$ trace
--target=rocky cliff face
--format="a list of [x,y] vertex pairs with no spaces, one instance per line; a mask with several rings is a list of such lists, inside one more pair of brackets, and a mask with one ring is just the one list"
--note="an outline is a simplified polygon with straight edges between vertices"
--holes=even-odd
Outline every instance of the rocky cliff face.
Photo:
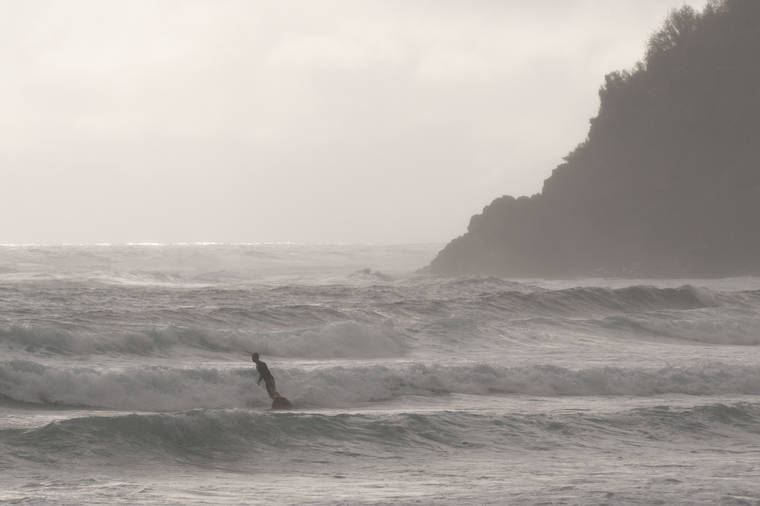
[[500,197],[471,219],[467,233],[450,242],[431,263],[430,271],[437,274],[489,274],[520,277],[583,276],[593,275],[679,277],[760,274],[760,27],[760,2],[753,0],[715,0],[701,14],[687,7],[672,13],[661,30],[652,37],[646,56],[632,71],[610,73],[600,91],[601,104],[598,115],[592,119],[587,139],[565,158],[545,182],[541,193],[530,197]]

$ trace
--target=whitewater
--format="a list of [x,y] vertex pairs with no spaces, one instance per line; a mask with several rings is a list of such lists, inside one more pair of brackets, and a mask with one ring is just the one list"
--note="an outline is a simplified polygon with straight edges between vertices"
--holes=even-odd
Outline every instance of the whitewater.
[[[618,279],[543,280],[484,277],[436,278],[422,272],[441,245],[387,245],[205,244],[56,245],[0,245],[0,502],[54,504],[760,504],[760,278],[636,280]],[[293,411],[272,411],[264,386],[257,386],[250,352],[259,352],[276,378],[278,390],[295,404]]]

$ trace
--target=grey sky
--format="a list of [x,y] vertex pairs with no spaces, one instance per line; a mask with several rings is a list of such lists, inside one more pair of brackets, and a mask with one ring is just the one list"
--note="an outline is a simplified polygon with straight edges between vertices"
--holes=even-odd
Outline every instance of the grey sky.
[[701,9],[705,0],[377,1],[250,1],[216,0],[28,1],[0,0],[0,243],[175,241],[413,242],[446,241],[463,232],[469,217],[500,194],[533,194],[565,154],[585,137],[589,120],[598,107],[597,90],[606,72],[632,66],[643,54],[646,41],[671,9],[687,3]]

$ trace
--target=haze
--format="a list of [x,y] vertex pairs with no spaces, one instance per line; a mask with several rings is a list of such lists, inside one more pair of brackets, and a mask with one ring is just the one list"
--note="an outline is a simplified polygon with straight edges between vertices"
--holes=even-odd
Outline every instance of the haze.
[[[313,243],[401,243],[442,242],[462,233],[470,216],[500,194],[534,194],[562,157],[583,139],[599,104],[596,92],[607,72],[630,67],[643,56],[646,41],[670,10],[685,3],[679,0],[479,1],[288,2],[206,1],[6,1],[0,2],[0,172],[0,243],[50,243],[219,241],[224,242],[289,241]],[[702,9],[704,0],[688,3]]]

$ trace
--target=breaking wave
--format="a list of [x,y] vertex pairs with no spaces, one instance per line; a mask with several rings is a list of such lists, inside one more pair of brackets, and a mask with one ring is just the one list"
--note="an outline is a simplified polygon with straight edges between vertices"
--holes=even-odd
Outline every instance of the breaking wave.
[[677,408],[666,406],[651,407],[608,413],[528,413],[482,414],[452,411],[386,414],[263,413],[244,410],[194,410],[176,413],[86,416],[53,422],[38,428],[0,430],[0,442],[12,456],[30,459],[50,460],[89,457],[104,458],[152,455],[156,457],[195,461],[199,459],[227,460],[255,459],[268,452],[281,453],[293,450],[305,457],[309,449],[321,456],[321,462],[330,456],[385,458],[406,452],[438,452],[453,448],[513,449],[519,447],[537,451],[553,451],[557,448],[601,444],[613,438],[618,445],[634,434],[633,444],[640,445],[640,436],[651,442],[671,443],[705,436],[736,435],[738,430],[754,438],[760,433],[760,405],[742,402],[728,405],[719,403]]
[[490,338],[502,323],[542,318],[555,332],[587,322],[599,337],[617,336],[622,333],[722,344],[760,344],[759,291],[720,292],[687,285],[679,288],[636,286],[615,289],[595,287],[585,287],[550,290],[488,278],[468,279],[396,281],[383,285],[292,285],[252,288],[175,290],[114,287],[91,289],[8,287],[0,301],[0,314],[12,315],[0,324],[0,346],[30,353],[73,355],[119,354],[168,356],[175,350],[198,350],[202,352],[247,353],[254,351],[276,356],[298,358],[383,358],[404,356],[419,344],[434,346],[472,342],[481,337]]
[[507,291],[485,296],[481,302],[506,311],[526,314],[570,315],[574,314],[615,313],[624,313],[671,309],[688,310],[716,306],[721,303],[715,293],[709,290],[687,285],[678,288],[659,288],[651,286],[634,286],[616,289],[597,287],[581,287],[558,290],[547,290],[527,293],[520,291]]
[[727,345],[760,345],[760,314],[754,312],[750,314],[739,314],[727,312],[720,314],[709,313],[697,314],[691,312],[687,318],[676,314],[664,314],[618,315],[606,317],[601,323],[601,327],[617,331],[628,331],[649,337],[658,337],[703,343]]
[[[427,365],[417,363],[392,367],[377,365],[347,367],[335,366],[308,370],[301,368],[279,368],[277,376],[278,390],[301,408],[352,407],[393,400],[405,396],[437,396],[449,394],[559,396],[594,396],[621,395],[646,397],[667,394],[709,395],[730,394],[760,394],[760,367],[710,363],[688,367],[638,368],[599,367],[576,370],[546,365],[503,367],[475,363],[461,366]],[[236,408],[250,406],[268,407],[269,401],[263,389],[255,385],[255,372],[250,368],[217,368],[185,369],[153,366],[119,370],[84,368],[57,368],[34,362],[16,360],[0,363],[0,395],[19,402],[125,410],[172,411],[199,408]]]
[[169,327],[117,333],[108,332],[98,333],[83,331],[74,332],[58,328],[42,327],[14,326],[0,330],[0,343],[30,352],[70,355],[113,354],[163,355],[177,348],[193,349],[213,352],[248,353],[255,351],[274,356],[304,358],[380,358],[402,356],[407,350],[406,336],[388,324],[373,325],[347,321],[336,321],[317,327],[276,332],[248,332],[232,330],[205,329],[193,327]]

